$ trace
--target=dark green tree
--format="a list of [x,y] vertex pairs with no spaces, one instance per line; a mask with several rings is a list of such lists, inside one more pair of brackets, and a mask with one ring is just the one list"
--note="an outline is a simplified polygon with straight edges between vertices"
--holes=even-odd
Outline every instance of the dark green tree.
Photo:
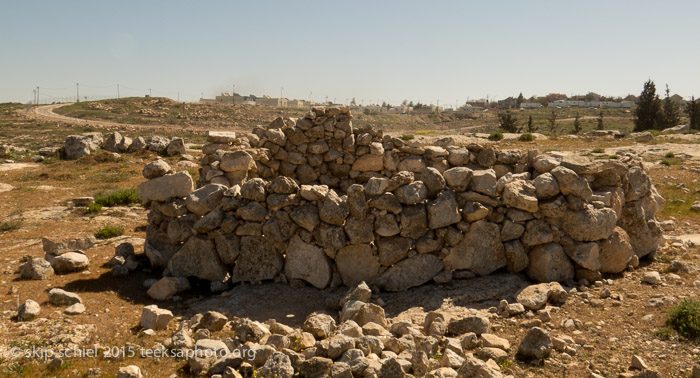
[[580,112],[577,111],[573,124],[574,128],[574,134],[579,134],[581,131],[581,123],[580,119],[581,117]]
[[693,130],[700,130],[700,100],[695,100],[694,95],[686,104],[686,111],[688,115],[689,119],[690,127]]
[[602,110],[601,110],[597,119],[597,130],[604,130],[604,115]]
[[665,97],[663,101],[664,123],[664,128],[672,127],[677,126],[680,122],[680,110],[678,105],[671,99],[668,85],[666,85]]
[[519,132],[519,128],[517,126],[517,119],[511,115],[510,111],[506,111],[506,112],[498,114],[499,120],[499,127],[506,132],[511,133],[515,133]]
[[550,132],[554,133],[556,129],[556,123],[557,115],[555,111],[553,109],[550,116],[548,119]]
[[523,103],[524,99],[522,92],[521,92],[517,98],[516,101],[516,108],[520,108],[521,104]]
[[531,133],[535,132],[537,129],[537,128],[534,124],[533,119],[531,114],[530,114],[528,119],[527,128],[528,132]]
[[655,84],[649,79],[644,85],[643,89],[636,101],[636,107],[634,111],[634,131],[643,131],[653,129],[662,129],[664,125],[664,114],[662,110],[661,101],[656,93]]

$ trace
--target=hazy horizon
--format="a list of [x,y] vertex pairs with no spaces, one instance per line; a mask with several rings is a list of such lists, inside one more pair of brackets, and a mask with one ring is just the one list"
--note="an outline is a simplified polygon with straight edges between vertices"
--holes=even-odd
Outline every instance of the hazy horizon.
[[427,5],[423,2],[357,2],[340,4],[317,2],[274,2],[254,3],[214,2],[196,3],[179,1],[141,3],[130,1],[111,3],[76,1],[36,3],[15,2],[6,4],[0,18],[4,60],[0,60],[0,102],[31,102],[34,90],[39,85],[42,102],[76,100],[76,83],[80,84],[80,99],[117,98],[117,84],[120,97],[151,95],[193,101],[231,91],[234,84],[236,93],[279,97],[282,88],[284,97],[318,101],[328,100],[343,103],[354,97],[357,102],[400,104],[404,99],[448,106],[480,98],[501,99],[521,93],[527,98],[551,93],[584,94],[592,91],[605,96],[638,95],[647,79],[655,81],[659,95],[668,83],[671,91],[686,98],[700,93],[700,76],[695,72],[700,63],[700,35],[693,21],[700,12],[700,3],[639,1],[568,3],[555,2],[469,3],[450,1]]

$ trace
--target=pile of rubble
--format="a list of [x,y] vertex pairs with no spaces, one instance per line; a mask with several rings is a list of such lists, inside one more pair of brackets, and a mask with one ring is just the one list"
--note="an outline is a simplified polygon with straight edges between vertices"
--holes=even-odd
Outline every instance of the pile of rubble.
[[212,289],[224,290],[232,283],[271,280],[301,284],[305,282],[319,288],[354,285],[362,281],[388,291],[404,290],[433,280],[439,283],[489,274],[499,270],[524,273],[537,282],[597,281],[603,273],[618,273],[638,263],[640,258],[655,251],[662,241],[662,230],[655,218],[664,201],[653,186],[640,159],[628,154],[617,160],[597,160],[540,154],[536,151],[498,150],[494,145],[453,146],[447,141],[441,146],[424,146],[417,142],[408,143],[369,128],[353,128],[349,110],[345,108],[315,109],[298,120],[281,118],[240,138],[231,133],[211,132],[201,162],[198,190],[187,172],[170,173],[171,169],[162,159],[148,164],[143,171],[148,180],[137,188],[141,201],[150,206],[145,251],[153,266],[164,268],[164,277],[195,277],[212,282]]
[[[567,299],[568,293],[557,283],[528,286],[518,296],[518,302],[509,304],[504,299],[498,307],[487,310],[469,310],[458,316],[438,310],[427,313],[422,320],[410,321],[387,318],[379,300],[365,283],[361,282],[337,302],[338,314],[315,312],[307,316],[302,326],[294,328],[270,319],[264,323],[245,318],[229,317],[216,311],[197,314],[174,325],[172,312],[152,304],[143,308],[139,326],[146,330],[178,329],[155,347],[186,359],[191,373],[198,376],[241,377],[407,377],[411,376],[436,377],[503,377],[499,364],[510,358],[513,353],[518,360],[538,364],[554,352],[575,354],[578,344],[568,336],[550,336],[549,313],[557,309],[546,304],[562,305]],[[527,311],[533,317],[535,311],[545,320],[529,319],[528,323],[535,324],[512,350],[509,340],[495,335],[493,324],[503,318],[524,318]]]
[[66,137],[63,148],[46,149],[45,153],[39,150],[40,155],[60,155],[67,159],[78,159],[101,149],[117,153],[135,152],[148,150],[163,155],[170,156],[183,155],[187,153],[183,138],[176,137],[171,139],[161,136],[153,136],[147,141],[142,137],[131,138],[124,136],[117,132],[110,133],[105,140],[102,133],[96,132],[91,132],[78,135],[70,135]]

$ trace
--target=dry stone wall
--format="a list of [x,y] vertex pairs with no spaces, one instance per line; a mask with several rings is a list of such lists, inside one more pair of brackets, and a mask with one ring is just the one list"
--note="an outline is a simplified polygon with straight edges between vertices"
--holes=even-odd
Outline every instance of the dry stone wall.
[[299,119],[279,119],[242,137],[226,132],[210,132],[196,185],[187,172],[173,173],[162,159],[148,164],[143,173],[149,179],[138,188],[142,202],[150,205],[145,251],[154,266],[163,268],[165,276],[192,277],[212,281],[212,289],[224,289],[231,283],[273,280],[296,283],[305,282],[319,288],[342,285],[354,286],[363,280],[387,291],[399,291],[434,280],[440,283],[503,271],[523,272],[536,282],[594,280],[602,273],[619,273],[656,250],[662,240],[661,228],[653,216],[665,203],[651,183],[641,160],[629,154],[617,160],[589,161],[585,158],[547,155],[532,151],[502,150],[493,145],[454,146],[451,138],[439,140],[434,146],[383,135],[381,130],[353,127],[348,108],[314,109]]

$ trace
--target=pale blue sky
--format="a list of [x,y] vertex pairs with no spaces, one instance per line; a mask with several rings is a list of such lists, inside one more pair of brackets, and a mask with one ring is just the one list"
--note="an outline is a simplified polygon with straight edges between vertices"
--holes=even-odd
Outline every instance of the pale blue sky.
[[526,97],[554,92],[580,94],[592,91],[607,95],[639,94],[644,81],[651,77],[661,90],[667,82],[675,94],[700,96],[700,1],[349,1],[15,1],[3,0],[0,15],[0,101],[31,101],[33,89],[39,86],[43,102],[54,99],[74,99],[79,81],[81,97],[116,97],[118,83],[122,96],[145,95],[151,87],[153,95],[195,101],[202,95],[209,98],[236,85],[236,93],[278,96],[284,86],[284,97],[308,99],[311,91],[314,101],[329,99],[400,103],[403,99],[448,105],[489,95],[503,98],[523,92]]

